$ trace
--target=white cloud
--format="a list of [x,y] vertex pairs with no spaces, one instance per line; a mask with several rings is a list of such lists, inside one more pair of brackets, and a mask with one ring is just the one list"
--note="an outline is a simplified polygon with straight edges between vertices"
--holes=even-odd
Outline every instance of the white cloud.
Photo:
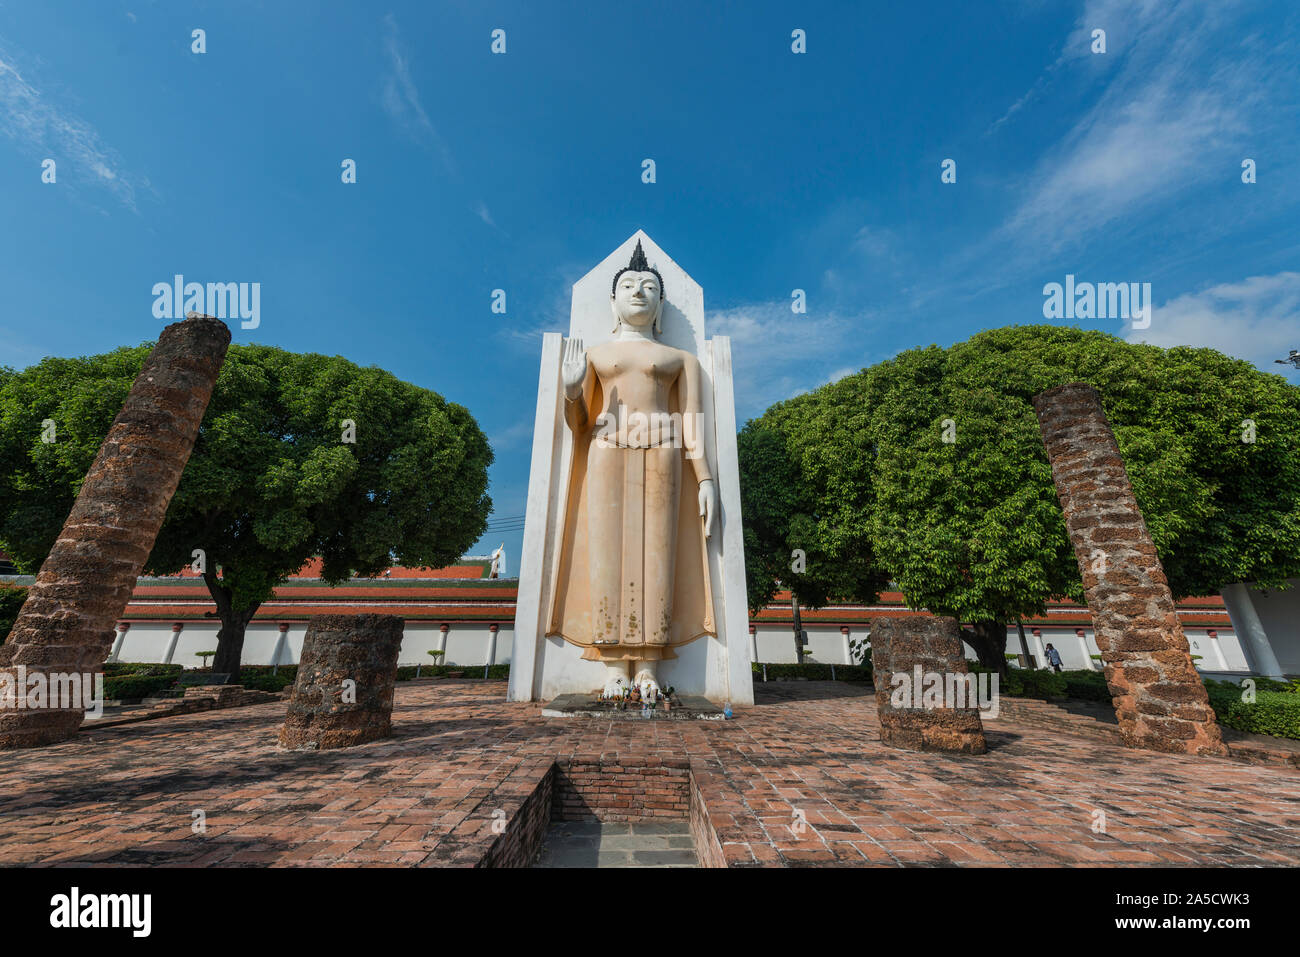
[[75,187],[84,181],[105,187],[123,204],[134,211],[136,186],[122,170],[119,156],[103,143],[93,126],[82,118],[58,106],[22,76],[13,58],[0,49],[0,131],[15,141],[30,155],[42,160],[49,158],[55,160],[58,183]]
[[1167,348],[1178,345],[1213,348],[1228,355],[1247,360],[1267,372],[1296,374],[1293,367],[1275,364],[1274,360],[1286,357],[1291,349],[1300,349],[1300,272],[1283,272],[1272,275],[1251,277],[1239,282],[1218,285],[1197,293],[1180,296],[1154,309],[1150,329],[1130,330],[1125,337],[1132,342],[1143,342]]
[[437,131],[424,108],[416,85],[410,73],[409,62],[401,41],[400,31],[394,16],[390,13],[384,17],[384,50],[388,63],[388,71],[383,80],[382,104],[389,117],[414,138],[432,145],[438,152],[450,172],[455,170],[454,160],[449,149]]
[[[1235,26],[1224,21],[1234,8],[1192,0],[1172,3],[1095,0],[1087,5],[1058,60],[1044,76],[1054,74],[1069,60],[1071,77],[1092,69],[1106,85],[1099,98],[1058,143],[1048,150],[1028,177],[1026,193],[1002,230],[1006,236],[1042,252],[1091,239],[1097,231],[1133,214],[1216,180],[1224,181],[1238,174],[1234,164],[1224,165],[1224,157],[1280,119],[1276,107],[1296,78],[1295,64],[1268,45],[1272,38],[1245,36],[1226,43]],[[1094,55],[1088,50],[1092,28],[1107,29],[1107,53]],[[1026,117],[1026,101],[1034,99],[1037,84],[994,125],[995,129],[1017,112]]]
[[731,336],[737,410],[740,421],[760,414],[770,405],[839,378],[858,369],[843,369],[829,374],[821,370],[830,362],[841,362],[862,351],[862,344],[871,321],[869,316],[849,317],[838,315],[794,314],[788,302],[754,304],[709,312],[706,317],[707,334]]

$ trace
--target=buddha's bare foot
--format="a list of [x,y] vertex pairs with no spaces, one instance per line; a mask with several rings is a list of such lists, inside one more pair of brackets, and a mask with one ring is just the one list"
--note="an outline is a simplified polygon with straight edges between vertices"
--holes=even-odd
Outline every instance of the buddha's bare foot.
[[607,679],[602,692],[602,697],[607,699],[622,698],[625,692],[631,687],[628,677],[626,664],[621,662],[607,664]]
[[660,691],[660,687],[653,672],[647,668],[642,668],[637,674],[634,680],[634,685],[641,689],[642,701],[652,701],[656,699]]

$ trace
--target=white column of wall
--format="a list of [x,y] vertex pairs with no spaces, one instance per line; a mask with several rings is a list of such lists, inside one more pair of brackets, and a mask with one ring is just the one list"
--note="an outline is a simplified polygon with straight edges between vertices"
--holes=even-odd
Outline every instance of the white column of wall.
[[111,652],[107,660],[112,663],[117,661],[127,633],[131,625],[126,622],[120,622],[117,626],[117,632]]
[[1031,628],[1032,644],[1035,654],[1035,661],[1038,668],[1046,667],[1047,663],[1045,651],[1045,646],[1042,637],[1040,628]]
[[167,647],[162,664],[168,664],[172,663],[172,659],[184,625],[178,622],[173,624],[172,629],[172,634]]
[[1208,657],[1215,670],[1224,671],[1229,670],[1226,658],[1219,643],[1216,629],[1208,629],[1206,634],[1205,643],[1210,653]]
[[850,645],[850,630],[848,626],[841,626],[843,662],[845,664],[852,664],[852,657]]
[[1282,678],[1282,671],[1254,605],[1248,586],[1244,583],[1233,583],[1223,587],[1221,594],[1239,642],[1248,659],[1249,666],[1254,672],[1269,677]]
[[271,656],[270,664],[274,667],[281,663],[281,657],[283,656],[287,643],[287,633],[289,629],[289,623],[280,623],[278,637]]
[[1075,628],[1076,638],[1082,654],[1083,668],[1090,669],[1093,667],[1090,650],[1087,641],[1085,630],[1082,628]]

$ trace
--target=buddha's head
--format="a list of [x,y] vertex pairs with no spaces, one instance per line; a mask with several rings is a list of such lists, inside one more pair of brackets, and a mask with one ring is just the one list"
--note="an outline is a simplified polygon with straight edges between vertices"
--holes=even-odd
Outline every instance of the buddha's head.
[[663,281],[658,271],[649,265],[639,239],[629,265],[616,274],[611,291],[611,305],[615,321],[615,333],[623,322],[643,331],[652,325],[656,335],[661,331],[661,318],[664,299]]

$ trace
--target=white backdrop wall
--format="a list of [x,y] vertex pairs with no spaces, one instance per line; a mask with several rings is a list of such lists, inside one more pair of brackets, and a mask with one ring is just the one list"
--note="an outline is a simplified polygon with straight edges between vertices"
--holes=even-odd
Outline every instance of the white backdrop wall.
[[[1030,628],[1026,627],[1026,643],[1039,668],[1046,663],[1045,647],[1049,642],[1060,652],[1064,670],[1100,668],[1100,663],[1089,656],[1099,654],[1091,629],[1086,629],[1083,643],[1072,626],[1040,627],[1040,636],[1035,636]],[[1204,627],[1192,626],[1185,629],[1192,654],[1202,656],[1196,663],[1200,670],[1210,672],[1250,671],[1245,655],[1231,629],[1217,628],[1217,638],[1210,639]],[[784,623],[758,626],[755,634],[759,661],[770,663],[795,663],[796,657],[792,627]],[[838,626],[813,626],[806,628],[814,661],[823,663],[848,664],[850,659]],[[1017,629],[1013,626],[1008,629],[1006,653],[1020,654],[1020,643]],[[865,626],[850,627],[850,640],[857,640],[869,632]],[[964,645],[967,659],[977,660],[973,649]]]
[[[291,624],[278,661],[272,660],[280,633],[277,623],[253,623],[247,628],[241,663],[249,665],[294,664],[299,660],[306,631],[306,622]],[[132,622],[116,660],[124,662],[164,663],[173,632],[171,622]],[[443,662],[450,665],[482,666],[488,662],[491,635],[488,623],[452,624],[449,630]],[[185,623],[170,661],[188,668],[201,668],[204,662],[194,652],[216,649],[217,623],[203,621]],[[436,622],[407,622],[399,656],[399,665],[436,664],[426,652],[438,647],[440,631]],[[499,665],[509,663],[514,628],[507,624],[498,631],[494,662]]]
[[[1208,672],[1249,672],[1246,656],[1231,629],[1217,629],[1217,639],[1209,638],[1205,627],[1189,627],[1185,630],[1199,669]],[[275,623],[253,623],[247,630],[242,662],[250,665],[291,664],[298,662],[307,624],[291,623],[278,663],[271,660],[280,633]],[[1041,668],[1045,660],[1045,645],[1050,642],[1060,651],[1065,669],[1099,668],[1099,663],[1088,656],[1099,653],[1091,629],[1086,629],[1086,651],[1072,627],[1043,627],[1040,637],[1025,629],[1030,653]],[[460,623],[450,626],[442,662],[449,665],[482,666],[488,662],[491,635],[488,623]],[[164,662],[172,634],[170,622],[132,623],[117,660],[128,662]],[[436,663],[426,652],[439,647],[440,633],[438,622],[407,622],[398,661],[402,667]],[[193,653],[216,648],[216,622],[186,622],[170,660],[187,668],[201,668],[202,660]],[[792,629],[788,624],[759,625],[755,635],[759,661],[770,663],[794,663],[796,659]],[[851,662],[839,625],[808,626],[809,646],[815,662],[841,664]],[[514,629],[509,621],[499,626],[493,663],[510,663]],[[1021,644],[1015,627],[1008,630],[1007,654],[1019,654]],[[851,640],[868,634],[864,626],[850,627]],[[966,657],[975,660],[974,651],[966,646]]]

